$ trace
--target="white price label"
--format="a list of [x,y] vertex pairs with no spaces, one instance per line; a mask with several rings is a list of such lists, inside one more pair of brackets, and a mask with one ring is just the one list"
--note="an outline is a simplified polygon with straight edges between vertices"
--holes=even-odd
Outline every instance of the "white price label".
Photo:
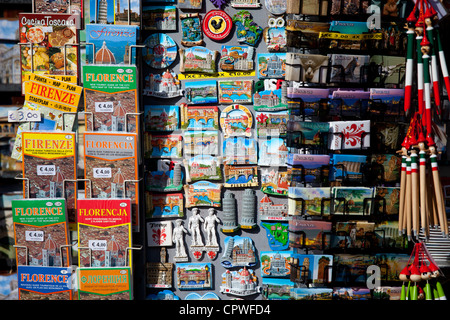
[[94,168],[93,171],[93,177],[96,178],[111,178],[112,176],[112,172],[111,168]]
[[37,241],[41,242],[44,241],[44,232],[42,231],[25,231],[25,237],[26,241]]
[[106,251],[107,247],[107,241],[105,240],[89,240],[89,248],[93,251]]
[[98,112],[113,112],[114,110],[114,105],[112,101],[107,101],[109,102],[95,102],[95,111]]
[[18,110],[12,110],[8,111],[8,122],[40,122],[41,120],[41,114],[39,111],[35,110],[25,110],[22,109]]
[[52,176],[56,175],[56,169],[55,165],[37,165],[37,175],[40,176]]

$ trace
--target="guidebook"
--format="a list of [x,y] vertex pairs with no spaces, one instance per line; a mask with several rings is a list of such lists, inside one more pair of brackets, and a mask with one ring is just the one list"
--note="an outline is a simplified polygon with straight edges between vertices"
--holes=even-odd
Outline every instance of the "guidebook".
[[130,198],[132,209],[132,222],[133,230],[138,231],[139,227],[139,187],[138,164],[139,155],[138,152],[137,135],[133,133],[115,133],[93,132],[84,132],[84,150],[85,154],[84,161],[85,178],[87,181],[85,185],[86,198]]
[[133,289],[131,271],[131,267],[113,267],[107,268],[91,267],[87,268],[83,267],[79,267],[77,270],[77,278],[78,300],[133,300]]
[[49,198],[45,199],[16,199],[12,200],[12,211],[14,231],[14,241],[16,248],[16,260],[17,266],[25,265],[32,266],[55,267],[67,267],[71,265],[71,255],[68,247],[69,243],[69,235],[68,220],[66,208],[66,201],[62,198]]
[[126,198],[120,199],[94,199],[78,199],[78,266],[83,267],[123,267],[132,265],[132,253],[130,249],[132,245],[131,231],[131,219],[132,213],[131,200]]
[[76,134],[73,132],[22,132],[23,148],[23,186],[24,198],[66,198],[68,219],[72,229],[76,220],[76,206],[77,192],[76,181],[77,177],[76,170]]
[[125,67],[120,66],[98,65],[85,65],[83,69],[84,102],[85,110],[86,131],[131,132],[139,132],[138,128],[139,126],[138,115],[139,107],[137,95],[137,81],[136,66],[132,65]]

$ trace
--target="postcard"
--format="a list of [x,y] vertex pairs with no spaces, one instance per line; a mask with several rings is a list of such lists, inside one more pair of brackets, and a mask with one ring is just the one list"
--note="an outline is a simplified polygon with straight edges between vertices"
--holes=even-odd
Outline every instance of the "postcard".
[[332,92],[329,108],[329,115],[349,116],[353,116],[360,117],[366,115],[367,110],[369,105],[370,92],[361,90],[343,90],[339,89]]
[[287,162],[288,151],[288,147],[286,146],[286,142],[283,138],[279,138],[276,136],[272,137],[262,137],[258,142],[258,164],[261,166],[286,166]]
[[375,189],[371,187],[332,187],[332,196],[334,200],[334,205],[333,214],[361,215],[367,215],[371,214],[372,205],[374,194]]
[[328,56],[324,55],[316,54],[307,54],[287,52],[286,55],[286,73],[285,80],[302,82],[311,83],[326,83],[328,71],[329,60]]
[[336,154],[333,154],[331,158],[331,164],[332,164],[330,172],[330,181],[343,180],[354,180],[362,182],[363,176],[363,168],[366,163],[367,159],[366,155],[337,154]]
[[328,187],[320,187],[316,188],[304,187],[289,187],[288,191],[289,205],[289,215],[308,215],[312,216],[329,215],[330,213],[331,193],[331,189]]
[[323,250],[329,247],[330,243],[330,238],[332,223],[327,221],[310,220],[306,220],[302,218],[294,219],[294,216],[293,219],[289,220],[289,246],[293,248],[307,248],[313,250]]
[[369,55],[359,55],[337,54],[331,54],[330,57],[331,72],[330,75],[330,82],[334,82],[359,83],[366,83],[368,79],[368,68],[370,57]]

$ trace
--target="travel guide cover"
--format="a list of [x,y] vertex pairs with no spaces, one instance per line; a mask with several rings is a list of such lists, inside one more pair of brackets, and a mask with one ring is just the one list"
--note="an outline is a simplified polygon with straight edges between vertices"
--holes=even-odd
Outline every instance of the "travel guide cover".
[[86,32],[86,64],[106,64],[123,65],[136,64],[136,49],[132,50],[129,47],[137,44],[137,42],[139,27],[131,25],[120,25],[98,24],[87,24],[85,28]]
[[69,243],[69,237],[68,220],[66,208],[66,201],[62,198],[49,198],[45,199],[16,199],[12,200],[12,211],[14,231],[14,242],[16,246],[16,262],[17,266],[25,265],[30,266],[59,267],[66,267],[71,265],[71,255],[68,247]]
[[84,102],[85,110],[86,131],[129,132],[138,132],[139,121],[138,120],[138,111],[137,84],[136,66],[132,65],[126,67],[120,66],[98,65],[85,65],[83,69]]
[[77,278],[78,300],[133,300],[133,295],[132,286],[131,269],[130,267],[102,268],[88,267],[90,268],[79,267],[77,270]]
[[77,177],[76,170],[76,152],[77,148],[76,141],[76,134],[73,132],[22,132],[23,148],[22,147],[23,154],[23,186],[24,198],[66,198],[67,211],[69,222],[72,228],[75,221],[77,192],[76,181]]
[[75,280],[75,270],[71,267],[53,267],[31,266],[22,266],[17,266],[17,283],[19,300],[72,300]]
[[85,178],[87,181],[85,186],[86,198],[130,198],[132,205],[132,227],[137,231],[139,227],[139,201],[138,150],[137,135],[133,133],[116,133],[94,132],[84,132],[84,150],[85,154],[84,161]]
[[132,231],[131,223],[132,209],[130,199],[94,199],[79,199],[77,211],[78,213],[78,266],[83,267],[117,267],[132,266],[132,261],[131,249],[132,243],[131,233]]

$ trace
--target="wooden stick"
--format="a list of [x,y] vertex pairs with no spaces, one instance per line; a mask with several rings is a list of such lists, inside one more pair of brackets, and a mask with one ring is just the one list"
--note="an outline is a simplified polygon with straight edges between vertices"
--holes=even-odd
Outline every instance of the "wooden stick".
[[411,240],[412,222],[412,207],[411,209],[412,201],[412,194],[411,173],[411,161],[410,157],[407,157],[406,162],[407,162],[406,173],[406,178],[405,199],[405,204],[406,228],[406,233],[409,241]]
[[446,214],[443,209],[443,201],[440,183],[439,174],[439,170],[437,161],[437,157],[436,150],[434,145],[430,146],[429,145],[432,174],[434,190],[436,201],[437,209],[438,213],[439,225],[443,234],[448,237],[448,227],[446,230],[446,224],[444,221]]
[[399,224],[398,222],[399,235],[403,235],[404,226],[403,222],[404,212],[405,192],[406,182],[406,149],[402,147],[401,153],[402,151],[401,170],[400,179],[399,210]]
[[420,211],[421,223],[422,229],[426,237],[428,238],[429,232],[427,217],[427,198],[426,163],[426,158],[425,143],[421,140],[418,145],[419,145],[419,173],[420,195]]
[[435,44],[434,39],[434,30],[433,25],[430,14],[428,9],[425,15],[426,32],[428,40],[430,43],[430,51],[431,73],[432,77],[431,78],[433,90],[433,95],[436,107],[437,107],[437,113],[440,114],[441,106],[440,98],[439,81],[437,61]]
[[410,158],[411,160],[411,186],[412,200],[411,198],[413,229],[413,235],[417,238],[419,234],[420,212],[419,207],[420,203],[419,198],[419,183],[418,166],[418,162],[417,160],[418,156],[416,150],[412,149]]

